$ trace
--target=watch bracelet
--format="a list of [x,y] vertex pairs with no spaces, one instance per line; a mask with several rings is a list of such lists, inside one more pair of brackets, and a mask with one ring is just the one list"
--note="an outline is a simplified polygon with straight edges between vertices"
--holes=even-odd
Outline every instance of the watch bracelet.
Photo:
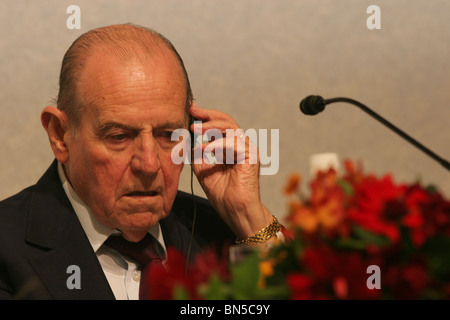
[[273,218],[273,222],[269,225],[266,227],[262,229],[254,235],[250,237],[244,239],[236,240],[235,244],[238,245],[242,246],[247,245],[253,245],[262,243],[266,241],[272,237],[277,235],[277,233],[281,230],[281,226],[276,217],[274,215]]

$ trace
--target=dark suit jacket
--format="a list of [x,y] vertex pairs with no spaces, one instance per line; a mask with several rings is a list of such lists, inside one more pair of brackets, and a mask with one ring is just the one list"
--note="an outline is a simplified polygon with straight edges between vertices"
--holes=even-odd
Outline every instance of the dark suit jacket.
[[[5,200],[0,203],[0,299],[115,299],[96,256],[62,187],[57,171],[56,160],[36,184]],[[190,240],[193,212],[193,202],[190,195],[179,191],[170,214],[167,218],[160,221],[167,247],[173,246],[185,254]],[[234,236],[205,199],[196,197],[197,214],[194,239],[191,257],[209,245],[221,246],[226,242],[234,240]],[[68,289],[66,282],[72,273],[66,270],[71,265],[79,266],[81,273],[81,289]]]

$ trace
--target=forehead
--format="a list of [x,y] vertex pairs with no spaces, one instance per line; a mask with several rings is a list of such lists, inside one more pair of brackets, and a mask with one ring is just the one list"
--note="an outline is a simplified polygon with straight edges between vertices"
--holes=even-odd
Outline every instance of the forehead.
[[156,111],[165,113],[169,116],[177,118],[185,116],[186,108],[186,84],[184,74],[180,65],[173,53],[168,50],[161,50],[149,56],[144,56],[140,58],[134,57],[124,60],[109,53],[107,49],[98,49],[87,58],[85,66],[80,74],[80,79],[77,90],[84,107],[94,110],[97,115],[110,117],[116,115],[125,116],[127,112],[139,113],[141,117]]

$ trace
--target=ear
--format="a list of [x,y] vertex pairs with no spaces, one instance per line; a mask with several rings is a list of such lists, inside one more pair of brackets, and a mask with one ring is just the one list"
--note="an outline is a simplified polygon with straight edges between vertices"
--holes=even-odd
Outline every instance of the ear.
[[64,164],[68,159],[68,149],[65,142],[65,139],[68,127],[68,122],[67,115],[62,111],[52,106],[48,106],[42,111],[41,116],[41,122],[48,135],[51,147],[55,156],[60,163]]

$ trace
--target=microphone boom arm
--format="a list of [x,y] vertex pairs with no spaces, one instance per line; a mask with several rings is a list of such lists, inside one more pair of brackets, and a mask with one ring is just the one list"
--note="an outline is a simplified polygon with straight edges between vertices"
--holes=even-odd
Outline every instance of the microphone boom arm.
[[421,150],[429,156],[438,162],[444,167],[448,170],[450,170],[450,163],[444,159],[440,157],[432,151],[407,134],[385,119],[373,111],[363,104],[355,100],[348,98],[342,97],[334,98],[323,100],[323,108],[328,104],[339,102],[344,102],[352,104],[358,107],[362,110],[370,115],[385,125],[398,134],[406,140]]

